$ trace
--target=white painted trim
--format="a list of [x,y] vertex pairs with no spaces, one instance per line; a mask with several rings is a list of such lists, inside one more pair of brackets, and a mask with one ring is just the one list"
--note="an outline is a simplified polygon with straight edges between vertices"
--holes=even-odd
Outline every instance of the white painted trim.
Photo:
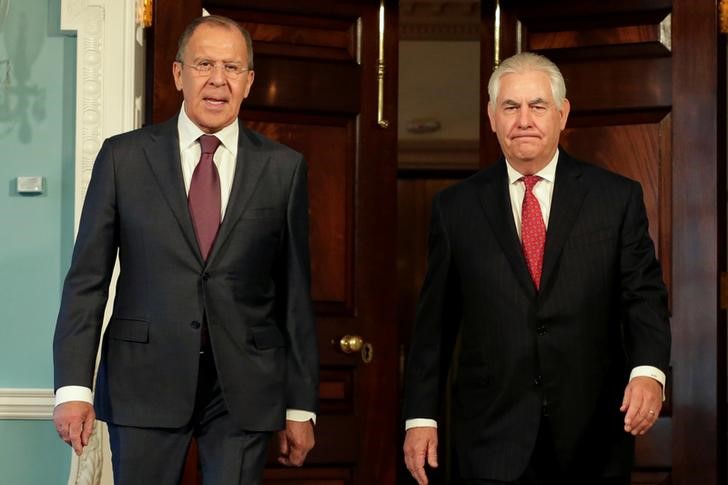
[[44,389],[0,388],[0,420],[51,420],[54,406],[54,394],[52,389]]
[[[74,233],[77,229],[82,207],[95,159],[105,138],[141,127],[144,89],[144,38],[142,26],[137,25],[138,0],[61,0],[61,30],[77,31],[75,164]],[[91,485],[112,484],[108,434],[104,423],[96,422],[90,442],[79,459],[73,452],[68,485]],[[117,270],[110,285],[105,321],[107,321],[114,292]]]

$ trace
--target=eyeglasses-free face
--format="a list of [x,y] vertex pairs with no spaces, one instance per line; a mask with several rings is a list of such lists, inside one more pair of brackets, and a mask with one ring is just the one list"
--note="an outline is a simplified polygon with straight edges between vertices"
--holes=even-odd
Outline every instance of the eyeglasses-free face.
[[188,40],[183,59],[173,63],[173,75],[177,89],[182,91],[184,96],[184,108],[188,117],[205,133],[214,133],[236,121],[243,101],[248,95],[254,79],[254,71],[248,69],[249,61],[244,37],[239,30],[213,24],[201,24],[195,30]]

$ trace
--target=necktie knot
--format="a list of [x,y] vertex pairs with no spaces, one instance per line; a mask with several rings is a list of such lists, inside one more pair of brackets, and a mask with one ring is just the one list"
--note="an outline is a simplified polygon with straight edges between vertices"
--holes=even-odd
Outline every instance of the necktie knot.
[[212,135],[202,135],[199,139],[203,155],[206,154],[213,155],[221,143],[221,142],[216,136]]
[[541,177],[534,175],[526,175],[521,178],[525,185],[526,189],[527,192],[531,192],[537,182],[541,180]]

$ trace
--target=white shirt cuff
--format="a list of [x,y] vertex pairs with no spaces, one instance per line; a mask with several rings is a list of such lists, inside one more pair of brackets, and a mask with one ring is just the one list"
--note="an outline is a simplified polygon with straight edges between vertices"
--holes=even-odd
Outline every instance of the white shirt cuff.
[[643,365],[644,366],[638,366],[633,369],[630,374],[630,381],[635,377],[642,376],[646,377],[650,377],[656,380],[661,384],[662,388],[662,393],[663,403],[666,399],[665,389],[666,381],[666,377],[664,373],[659,369],[655,367]]
[[63,386],[58,389],[55,394],[55,406],[70,401],[83,401],[93,405],[93,395],[91,389],[83,386],[78,386],[73,385],[69,386]]
[[305,422],[311,420],[315,426],[317,415],[309,411],[294,409],[286,409],[286,420],[294,421],[299,422]]
[[437,423],[434,419],[418,418],[414,418],[406,420],[405,425],[405,430],[409,430],[409,429],[417,427],[425,427],[438,428]]

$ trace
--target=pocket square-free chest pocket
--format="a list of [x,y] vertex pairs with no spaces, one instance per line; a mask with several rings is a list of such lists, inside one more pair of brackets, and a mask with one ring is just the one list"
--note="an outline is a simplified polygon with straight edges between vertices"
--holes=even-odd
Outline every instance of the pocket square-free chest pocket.
[[252,327],[250,330],[253,342],[257,349],[262,350],[284,346],[284,340],[282,335],[276,326],[266,326],[264,327]]
[[112,318],[109,323],[107,331],[109,338],[131,342],[146,343],[148,342],[148,322],[141,320],[128,319]]
[[271,218],[276,219],[281,217],[283,213],[284,209],[277,207],[271,207],[267,208],[249,208],[245,210],[242,216],[243,219],[269,219]]

